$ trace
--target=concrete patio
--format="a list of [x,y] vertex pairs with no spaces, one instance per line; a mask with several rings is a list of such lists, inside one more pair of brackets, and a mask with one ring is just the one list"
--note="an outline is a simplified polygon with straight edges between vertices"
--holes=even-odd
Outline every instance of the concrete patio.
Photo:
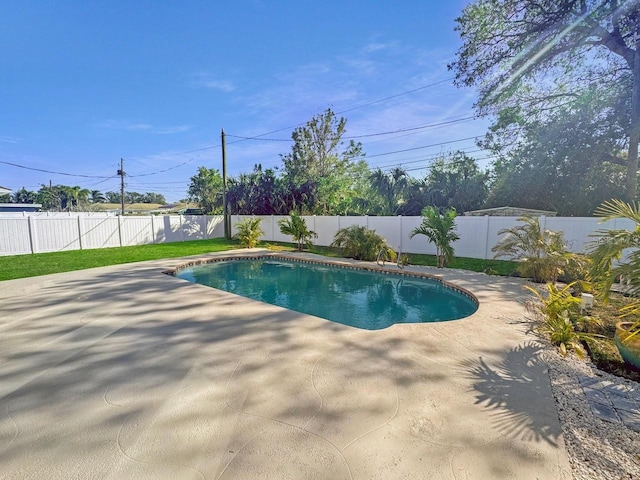
[[541,349],[529,329],[520,300],[526,295],[521,281],[453,270],[417,269],[437,273],[474,293],[480,301],[479,311],[467,319],[442,323],[398,325],[379,331],[360,330],[193,284],[161,273],[187,259],[170,259],[0,282],[0,477],[28,479],[107,478],[192,479],[571,479],[570,468]]

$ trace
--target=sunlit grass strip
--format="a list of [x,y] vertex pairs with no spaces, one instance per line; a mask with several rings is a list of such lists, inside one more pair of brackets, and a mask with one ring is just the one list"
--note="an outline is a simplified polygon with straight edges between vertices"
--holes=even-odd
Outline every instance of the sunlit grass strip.
[[[79,270],[90,268],[168,258],[173,258],[224,251],[239,248],[237,240],[216,239],[123,247],[44,253],[9,256],[0,256],[0,281]],[[456,257],[450,266],[452,268],[503,275],[509,275],[515,271],[515,262],[496,260],[487,260]],[[411,265],[436,266],[436,258],[432,255],[409,254]],[[309,252],[331,257],[340,257],[339,250],[330,247],[313,246]],[[293,244],[273,242],[257,245],[278,250],[296,250]]]
[[9,256],[0,256],[0,280],[6,280],[65,272],[97,267],[168,258],[172,258],[223,251],[238,248],[238,242],[219,239],[180,242],[99,249],[81,250]]

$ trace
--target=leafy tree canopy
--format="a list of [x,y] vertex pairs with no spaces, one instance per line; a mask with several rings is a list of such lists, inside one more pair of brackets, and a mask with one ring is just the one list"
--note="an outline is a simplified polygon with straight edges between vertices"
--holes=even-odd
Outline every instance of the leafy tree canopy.
[[452,208],[456,211],[463,212],[478,209],[483,206],[488,193],[488,174],[480,169],[475,159],[468,156],[463,152],[458,151],[439,157],[431,166],[425,180],[427,193],[427,204],[447,209]]
[[209,169],[205,167],[199,167],[197,174],[191,177],[188,189],[188,197],[190,201],[197,202],[199,206],[203,209],[205,213],[220,213],[222,208],[223,184],[222,174],[216,169]]
[[615,140],[624,143],[626,158],[621,157],[620,150],[611,150],[606,158],[625,161],[627,197],[635,197],[640,128],[640,0],[477,0],[465,8],[457,22],[463,44],[450,68],[454,70],[458,86],[476,86],[479,90],[478,110],[480,114],[494,114],[498,117],[492,133],[501,138],[502,146],[517,144],[529,126],[547,122],[555,110],[561,106],[570,107],[583,99],[586,91],[595,90],[597,95],[608,100],[607,104],[601,105],[591,124],[596,128],[606,120],[611,132],[618,130]]
[[358,169],[358,162],[363,156],[361,144],[350,140],[346,145],[343,137],[346,132],[346,119],[342,117],[338,119],[332,109],[327,109],[321,114],[316,115],[304,126],[296,128],[292,134],[293,144],[291,152],[282,157],[284,171],[283,177],[290,190],[296,194],[294,209],[320,215],[334,213],[335,206],[344,203],[345,199],[354,197],[353,185],[349,175]]

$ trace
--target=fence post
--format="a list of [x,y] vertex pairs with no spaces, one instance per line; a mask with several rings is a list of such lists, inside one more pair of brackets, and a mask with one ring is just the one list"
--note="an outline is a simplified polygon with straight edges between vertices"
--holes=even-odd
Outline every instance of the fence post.
[[402,215],[400,215],[398,216],[399,222],[399,251],[402,252],[403,250],[403,235],[402,228],[403,226]]
[[122,229],[122,215],[119,215],[117,216],[118,220],[118,226],[119,244],[121,248],[123,246]]
[[36,236],[35,221],[33,216],[27,216],[28,225],[29,241],[30,245],[31,253],[37,253],[37,245]]
[[157,243],[157,239],[155,225],[155,215],[152,214],[151,217],[151,221],[152,239],[152,243]]
[[83,243],[82,239],[83,235],[82,223],[81,216],[79,215],[77,216],[78,232],[78,237],[80,250],[83,250]]
[[490,218],[492,218],[488,215],[485,215],[486,222],[485,225],[486,232],[485,237],[485,250],[484,259],[489,259],[490,257],[489,235],[490,229]]

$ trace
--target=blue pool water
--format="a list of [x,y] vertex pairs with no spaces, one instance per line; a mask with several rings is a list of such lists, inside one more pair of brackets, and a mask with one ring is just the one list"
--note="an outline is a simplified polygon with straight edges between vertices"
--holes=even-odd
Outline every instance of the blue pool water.
[[478,306],[472,299],[436,280],[414,277],[398,274],[384,274],[351,268],[344,268],[328,265],[269,259],[247,259],[214,262],[195,266],[178,271],[175,275],[180,278],[243,296],[362,329],[373,330],[385,328],[397,323],[437,322],[463,318],[475,312]]

